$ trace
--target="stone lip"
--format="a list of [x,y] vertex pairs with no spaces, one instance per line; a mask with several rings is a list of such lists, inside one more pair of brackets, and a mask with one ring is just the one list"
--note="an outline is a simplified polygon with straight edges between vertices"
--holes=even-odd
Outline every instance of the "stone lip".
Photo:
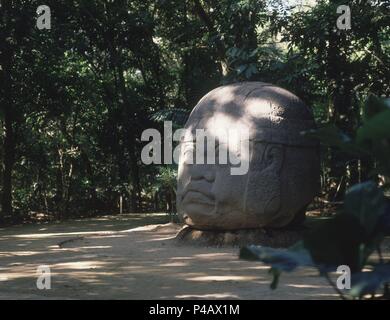
[[231,230],[222,231],[220,230],[201,230],[193,228],[189,226],[186,226],[179,231],[175,238],[177,245],[206,246],[215,247],[223,247],[225,246],[240,247],[248,245],[258,245],[276,248],[286,248],[291,246],[302,239],[303,228],[291,229],[253,229]]

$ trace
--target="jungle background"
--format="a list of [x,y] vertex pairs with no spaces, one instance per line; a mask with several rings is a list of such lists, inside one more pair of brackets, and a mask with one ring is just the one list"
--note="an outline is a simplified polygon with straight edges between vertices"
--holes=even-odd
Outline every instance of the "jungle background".
[[[39,30],[36,25],[38,1],[0,0],[0,193],[1,199],[0,224],[4,225],[41,220],[56,220],[123,212],[175,212],[176,166],[147,166],[141,163],[141,151],[145,143],[140,141],[142,131],[148,128],[162,129],[164,120],[170,120],[178,127],[182,126],[193,107],[204,94],[220,85],[241,81],[262,81],[276,84],[293,92],[312,107],[318,124],[331,123],[352,137],[362,122],[362,107],[369,94],[390,97],[390,6],[386,1],[332,0],[307,1],[255,0],[149,0],[44,1],[51,8],[51,30]],[[321,151],[321,191],[313,205],[324,208],[341,202],[347,187],[374,177],[379,183],[386,178],[375,174],[376,161],[370,157],[348,157],[336,148],[323,147]],[[352,12],[351,30],[341,30],[336,27],[338,5],[349,5]]]

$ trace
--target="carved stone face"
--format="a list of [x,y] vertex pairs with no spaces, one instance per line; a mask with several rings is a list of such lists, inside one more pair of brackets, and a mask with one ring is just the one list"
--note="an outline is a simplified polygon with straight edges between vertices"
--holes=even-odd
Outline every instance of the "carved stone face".
[[[310,203],[318,188],[319,162],[316,143],[303,137],[299,132],[314,128],[312,113],[298,98],[287,91],[269,84],[254,82],[248,82],[217,88],[205,96],[192,111],[185,128],[195,135],[196,129],[204,129],[216,139],[216,164],[196,164],[186,163],[187,155],[193,153],[195,142],[184,139],[181,144],[182,153],[180,158],[177,197],[178,212],[187,224],[200,229],[235,229],[268,227],[283,227],[292,221],[297,213],[301,211]],[[239,158],[248,157],[249,171],[243,175],[232,175],[230,164],[218,164],[218,151],[225,149],[231,151]],[[249,131],[249,154],[243,154],[229,142],[223,134],[232,129],[238,132],[245,129]]]

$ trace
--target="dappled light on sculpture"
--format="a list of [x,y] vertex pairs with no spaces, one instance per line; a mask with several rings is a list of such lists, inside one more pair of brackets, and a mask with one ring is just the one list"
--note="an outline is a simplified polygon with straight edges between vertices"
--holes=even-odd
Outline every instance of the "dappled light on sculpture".
[[[205,230],[231,230],[254,229],[266,227],[282,228],[287,226],[304,215],[307,205],[312,201],[319,187],[319,158],[317,142],[304,136],[302,132],[315,128],[312,111],[297,97],[291,93],[274,85],[257,82],[244,82],[217,88],[202,98],[192,112],[184,128],[193,133],[202,128],[216,139],[216,151],[219,145],[250,163],[248,173],[241,175],[233,175],[230,171],[232,165],[218,164],[218,151],[216,164],[187,164],[183,158],[179,164],[177,200],[178,211],[186,224],[196,229]],[[249,151],[245,159],[227,137],[226,132],[233,130],[239,132],[245,129],[249,131]],[[190,141],[184,140],[182,144],[183,150]]]

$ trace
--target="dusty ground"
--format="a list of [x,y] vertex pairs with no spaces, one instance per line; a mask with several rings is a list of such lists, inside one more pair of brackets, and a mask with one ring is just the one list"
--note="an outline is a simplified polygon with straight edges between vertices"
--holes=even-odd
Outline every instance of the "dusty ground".
[[[227,299],[328,299],[337,298],[333,291],[322,278],[316,276],[315,270],[303,269],[295,273],[283,275],[279,289],[275,291],[269,289],[270,278],[267,267],[257,263],[237,260],[238,249],[230,248],[206,248],[179,246],[175,245],[173,238],[180,227],[173,224],[155,225],[168,222],[168,216],[155,214],[152,218],[141,215],[126,215],[34,226],[25,226],[0,229],[0,299],[184,299],[188,298]],[[51,290],[38,290],[36,286],[36,270],[39,265],[48,265],[52,271]]]

